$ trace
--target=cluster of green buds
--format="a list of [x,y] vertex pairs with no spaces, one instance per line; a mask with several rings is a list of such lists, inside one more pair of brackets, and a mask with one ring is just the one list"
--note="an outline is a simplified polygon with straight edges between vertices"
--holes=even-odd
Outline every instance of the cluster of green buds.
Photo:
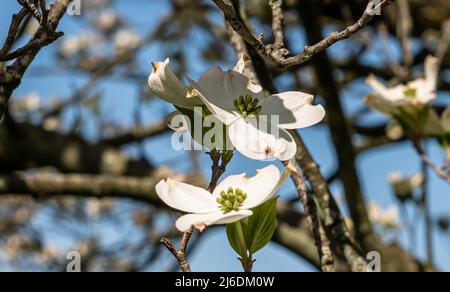
[[406,87],[403,92],[406,97],[412,98],[416,98],[417,96],[417,90],[414,88],[410,87]]
[[259,101],[257,98],[253,99],[253,97],[249,95],[245,96],[245,97],[241,95],[238,99],[234,100],[234,107],[241,113],[244,118],[255,116],[257,116],[261,113],[262,109],[262,106],[259,106]]
[[239,189],[234,189],[230,187],[227,192],[223,191],[221,192],[220,196],[217,200],[217,204],[218,202],[221,206],[221,210],[226,214],[232,211],[239,211],[239,209],[247,198],[247,194],[241,190]]

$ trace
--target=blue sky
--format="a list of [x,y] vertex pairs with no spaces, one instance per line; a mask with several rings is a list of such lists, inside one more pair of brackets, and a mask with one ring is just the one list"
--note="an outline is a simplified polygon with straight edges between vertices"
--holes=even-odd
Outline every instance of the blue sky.
[[[386,178],[393,171],[410,174],[419,170],[419,161],[415,153],[407,142],[366,152],[357,159],[357,166],[367,201],[375,201],[384,207],[390,206],[396,202]],[[54,47],[49,47],[42,51],[37,60],[33,64],[21,87],[16,91],[15,96],[31,92],[36,92],[45,97],[57,95],[65,98],[85,80],[83,76],[62,74],[41,75],[39,71],[41,67],[58,67],[54,60]],[[216,229],[207,234],[190,259],[194,271],[240,271],[241,267],[235,255],[227,243],[224,229]],[[134,106],[139,93],[135,85],[110,80],[101,83],[99,89],[105,96],[101,106],[102,116],[107,120],[130,126],[133,122]],[[113,8],[129,21],[129,25],[144,35],[169,12],[166,0],[147,1],[143,0],[118,0]],[[256,255],[255,271],[312,271],[311,266],[286,250],[271,243],[269,246]],[[317,126],[300,132],[326,177],[336,168],[335,154],[328,129],[322,126]],[[166,135],[145,144],[147,156],[155,163],[163,163],[174,160],[183,161],[187,154],[172,151],[170,147],[170,135]],[[450,199],[448,186],[432,174],[431,179],[431,204],[434,216],[449,214]],[[195,79],[211,65],[221,65],[227,68],[232,66],[233,59],[230,55],[230,64],[206,64],[198,61],[199,48],[202,44],[202,33],[193,33],[198,45],[188,45],[188,75]],[[359,80],[344,90],[343,102],[346,112],[351,113],[361,106],[364,95],[369,89]],[[143,50],[138,57],[142,68],[150,73],[150,62],[171,57],[168,49],[155,42]],[[435,232],[436,261],[440,269],[450,271],[450,254],[448,250],[448,237]],[[143,120],[148,123],[159,120],[172,110],[171,106],[161,101],[153,101],[148,103],[142,111]],[[263,167],[266,163],[252,161],[238,155],[228,168],[228,174],[234,174],[243,172],[254,173],[255,169]],[[73,16],[64,18],[59,28],[68,35],[75,35],[82,31],[85,24],[81,18]],[[0,12],[0,35],[5,36],[10,17],[18,8],[16,1],[7,1]],[[294,51],[301,49],[305,44],[303,31],[289,31]],[[422,222],[414,222],[419,236],[418,256],[424,258],[423,227]],[[443,155],[436,143],[430,143],[428,147],[432,158],[436,161],[443,161]],[[289,183],[280,191],[282,198],[291,198],[295,194],[293,186]],[[337,56],[345,55],[346,43],[341,43],[330,50],[330,54]],[[333,183],[332,187],[333,195],[342,201],[342,189],[340,183]],[[201,162],[205,175],[209,176],[209,158],[205,155],[201,155]],[[94,140],[98,134],[92,125],[86,127],[85,134]],[[364,57],[370,65],[378,61],[376,50]],[[173,166],[182,171],[189,170],[190,164],[181,162]],[[290,90],[282,78],[278,83],[281,90]],[[366,122],[373,122],[383,118],[374,113]],[[68,125],[73,115],[69,112],[64,115]],[[397,45],[392,42],[391,46],[394,54],[398,55]],[[440,102],[448,103],[448,96],[439,96]],[[406,238],[402,232],[398,239],[404,242]],[[135,149],[129,148],[128,153],[135,154]],[[62,238],[54,238],[63,242]],[[221,21],[218,14],[217,22]]]

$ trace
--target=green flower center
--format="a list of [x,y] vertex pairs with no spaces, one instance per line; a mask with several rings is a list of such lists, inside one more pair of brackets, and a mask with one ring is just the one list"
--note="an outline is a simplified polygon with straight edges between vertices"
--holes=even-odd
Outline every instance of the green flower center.
[[405,87],[404,94],[405,96],[411,98],[416,98],[417,96],[417,90],[411,87],[407,87],[406,89]]
[[258,116],[261,112],[263,107],[259,105],[259,101],[256,97],[255,100],[252,96],[248,95],[244,97],[242,94],[240,97],[235,100],[234,100],[233,104],[237,111],[241,113],[241,115],[245,118],[250,117],[254,117]]
[[221,204],[220,205],[220,209],[226,214],[232,211],[239,211],[240,207],[242,207],[243,203],[247,198],[247,194],[242,191],[243,190],[237,189],[229,188],[227,192],[223,191],[221,192],[220,196],[217,200],[217,203]]

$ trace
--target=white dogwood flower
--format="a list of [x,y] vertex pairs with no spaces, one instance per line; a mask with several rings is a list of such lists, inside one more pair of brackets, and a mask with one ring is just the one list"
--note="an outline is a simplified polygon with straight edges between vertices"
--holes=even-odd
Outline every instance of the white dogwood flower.
[[243,219],[249,217],[253,214],[252,209],[257,207],[275,197],[275,194],[289,176],[293,169],[286,168],[282,176],[277,167],[272,165],[257,171],[256,175],[250,178],[245,174],[233,175],[226,178],[216,187],[212,194],[204,189],[187,184],[174,181],[170,179],[160,181],[156,187],[156,192],[163,202],[173,208],[189,214],[183,216],[178,219],[175,224],[177,229],[183,232],[189,231],[193,226],[201,231],[208,226],[233,223]]
[[211,112],[223,123],[227,125],[231,142],[239,152],[248,157],[257,160],[277,159],[283,161],[289,160],[295,156],[296,150],[296,144],[293,138],[286,129],[297,129],[312,126],[322,121],[325,116],[325,109],[320,105],[312,106],[313,96],[302,92],[286,92],[265,97],[262,87],[252,82],[244,75],[235,71],[224,71],[218,67],[210,70],[202,75],[198,83],[192,80],[190,82],[192,89],[191,95],[199,97]]
[[325,109],[321,106],[312,106],[313,96],[300,92],[287,92],[265,97],[262,87],[250,81],[246,76],[242,74],[245,68],[246,57],[244,55],[239,61],[233,70],[225,71],[217,67],[209,70],[201,76],[198,82],[188,79],[191,86],[185,86],[182,81],[178,78],[170,67],[168,59],[163,62],[152,63],[153,71],[149,77],[148,83],[153,93],[176,106],[190,109],[200,106],[204,106],[221,122],[227,126],[228,136],[232,145],[242,154],[252,159],[261,160],[277,159],[284,161],[290,160],[296,153],[296,145],[293,138],[285,129],[296,129],[308,127],[318,123],[324,119]]
[[376,77],[372,75],[368,78],[367,83],[373,88],[374,92],[369,94],[366,98],[366,102],[368,105],[381,112],[388,115],[393,115],[398,114],[399,107],[404,109],[421,107],[430,104],[436,97],[436,91],[439,68],[439,64],[438,59],[432,56],[428,56],[425,61],[425,78],[418,79],[407,84],[403,84],[390,88],[388,88],[379,81]]

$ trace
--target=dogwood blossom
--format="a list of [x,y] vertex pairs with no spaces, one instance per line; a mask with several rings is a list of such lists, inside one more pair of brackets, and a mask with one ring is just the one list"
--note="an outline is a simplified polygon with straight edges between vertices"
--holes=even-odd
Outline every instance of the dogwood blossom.
[[33,92],[23,96],[16,100],[14,100],[11,104],[13,111],[23,112],[27,112],[34,111],[38,110],[40,105],[40,98],[38,94],[34,92]]
[[421,172],[410,176],[405,176],[399,173],[392,173],[388,176],[388,180],[396,196],[400,201],[404,202],[413,198],[414,192],[423,184],[424,180],[424,176]]
[[59,48],[59,52],[62,57],[66,58],[70,58],[79,53],[87,49],[94,44],[98,44],[100,41],[100,37],[94,33],[90,32],[84,32],[77,36],[70,36],[65,39]]
[[266,97],[261,86],[252,82],[243,74],[245,59],[244,57],[236,66],[234,70],[224,71],[218,67],[211,69],[202,75],[198,82],[188,78],[190,86],[185,86],[175,75],[169,65],[169,60],[153,64],[153,71],[149,78],[149,86],[154,93],[169,102],[179,107],[192,108],[198,106],[204,106],[221,122],[227,126],[228,136],[234,147],[242,154],[252,159],[259,160],[277,159],[284,161],[290,160],[296,154],[296,145],[293,138],[285,129],[296,129],[308,127],[318,123],[324,119],[325,109],[320,105],[312,106],[313,96],[302,92],[286,92]]
[[95,24],[97,28],[103,31],[108,32],[112,31],[120,22],[121,20],[119,15],[115,12],[111,10],[107,10],[100,13],[95,20]]
[[430,56],[428,56],[425,61],[425,78],[418,79],[407,84],[403,84],[390,88],[388,88],[379,81],[376,77],[372,75],[368,78],[367,83],[373,88],[374,92],[369,94],[366,98],[366,103],[370,106],[384,114],[391,115],[395,115],[399,113],[399,109],[407,110],[411,108],[419,108],[430,104],[436,97],[436,91],[439,67],[439,63],[437,58]]
[[277,167],[272,165],[258,171],[254,177],[249,178],[246,174],[234,175],[225,178],[211,193],[204,189],[169,179],[160,181],[156,187],[156,192],[164,203],[173,208],[189,214],[183,216],[178,219],[175,224],[178,230],[182,232],[190,231],[193,226],[201,231],[208,226],[233,223],[243,219],[249,217],[253,214],[252,209],[274,198],[275,194],[289,176],[293,169],[286,168],[282,176]]
[[132,30],[122,30],[118,32],[117,33],[114,38],[114,48],[117,54],[122,54],[131,50],[133,50],[137,48],[141,45],[142,41],[141,37],[136,31]]
[[369,203],[367,207],[370,219],[373,223],[378,224],[383,227],[387,229],[396,229],[401,226],[398,207],[394,206],[390,207],[384,211],[377,203]]

